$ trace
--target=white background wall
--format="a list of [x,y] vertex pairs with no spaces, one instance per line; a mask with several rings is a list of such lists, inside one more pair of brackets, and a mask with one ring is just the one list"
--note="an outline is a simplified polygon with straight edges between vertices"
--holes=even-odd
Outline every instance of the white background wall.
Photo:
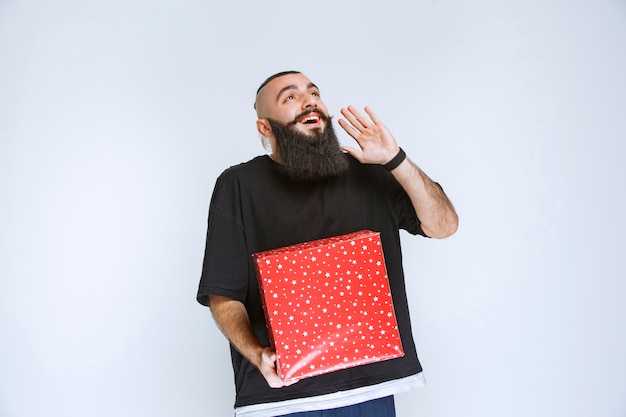
[[626,86],[626,2],[617,0],[463,1],[459,0],[298,2],[282,0],[255,1],[135,0],[1,0],[0,15],[0,417],[73,416],[230,416],[234,394],[227,344],[195,297],[202,259],[208,203],[215,178],[224,168],[264,152],[254,129],[253,94],[264,77],[287,68],[305,71],[321,88],[324,99],[336,118],[344,105],[370,105],[387,124],[411,158],[444,186],[462,218],[458,234],[442,242],[405,236],[405,259],[416,340],[428,381],[425,389],[397,396],[398,416],[510,416],[626,416],[625,192]]

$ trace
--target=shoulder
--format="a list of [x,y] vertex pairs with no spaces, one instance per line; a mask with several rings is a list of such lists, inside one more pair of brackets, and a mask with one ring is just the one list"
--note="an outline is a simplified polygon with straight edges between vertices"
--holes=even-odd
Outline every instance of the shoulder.
[[218,200],[223,202],[224,199],[231,201],[239,199],[241,195],[252,196],[260,193],[271,185],[277,183],[276,179],[277,175],[274,168],[274,161],[266,155],[261,155],[250,160],[230,167],[224,170],[218,177],[215,183],[213,194],[213,200]]
[[217,184],[228,182],[239,182],[253,179],[272,169],[272,160],[266,155],[259,155],[248,161],[231,166],[223,171],[219,176],[217,180]]
[[266,169],[271,167],[272,162],[268,155],[259,155],[248,161],[244,162],[231,166],[223,171],[220,176],[230,176],[245,175],[248,173]]

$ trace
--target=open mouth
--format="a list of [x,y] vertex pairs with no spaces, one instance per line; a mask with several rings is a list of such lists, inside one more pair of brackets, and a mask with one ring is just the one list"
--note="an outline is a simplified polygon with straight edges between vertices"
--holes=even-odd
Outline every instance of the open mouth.
[[298,122],[305,125],[317,125],[321,122],[322,118],[318,113],[314,112],[311,112],[298,119]]

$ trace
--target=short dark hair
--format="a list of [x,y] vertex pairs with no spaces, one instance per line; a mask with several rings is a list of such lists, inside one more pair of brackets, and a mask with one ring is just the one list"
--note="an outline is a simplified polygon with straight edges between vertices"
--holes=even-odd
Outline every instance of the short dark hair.
[[[274,74],[269,77],[261,84],[257,90],[256,95],[258,96],[259,93],[263,87],[273,80],[279,77],[290,74],[301,74],[301,71],[290,70],[288,71],[284,71]],[[256,110],[256,101],[255,99],[254,107]]]
[[298,74],[302,73],[299,71],[292,70],[288,71],[284,71],[274,74],[269,77],[261,84],[257,90],[256,94],[258,95],[258,94],[263,87],[276,78],[286,75],[291,74]]

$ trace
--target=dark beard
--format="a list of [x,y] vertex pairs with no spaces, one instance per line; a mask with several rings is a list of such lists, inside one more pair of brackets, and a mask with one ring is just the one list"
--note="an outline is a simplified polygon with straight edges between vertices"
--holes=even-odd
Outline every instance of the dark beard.
[[[325,128],[316,129],[310,136],[297,130],[295,126],[297,122],[291,122],[287,124],[283,124],[274,120],[268,119],[270,125],[276,141],[277,150],[282,163],[277,165],[277,171],[295,181],[313,181],[336,176],[346,171],[349,165],[348,160],[341,150],[329,116],[317,112],[325,122]],[[296,120],[303,116],[301,115]]]

